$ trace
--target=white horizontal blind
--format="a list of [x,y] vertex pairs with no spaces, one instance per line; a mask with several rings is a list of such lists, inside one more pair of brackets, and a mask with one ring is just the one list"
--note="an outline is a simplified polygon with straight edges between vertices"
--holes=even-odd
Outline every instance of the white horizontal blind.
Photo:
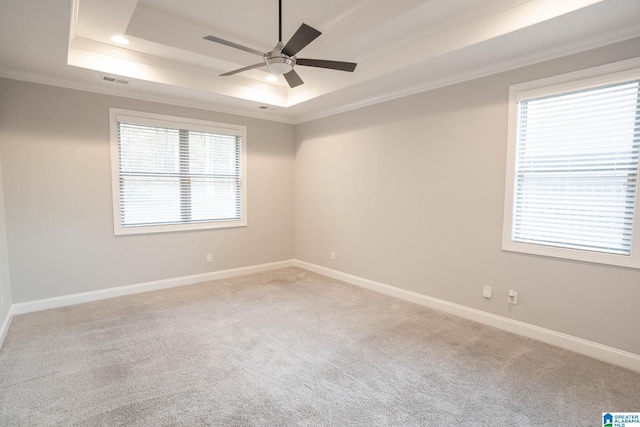
[[117,120],[120,199],[120,223],[122,227],[131,227],[239,220],[242,216],[242,184],[241,161],[242,137],[235,135],[220,134],[187,129],[165,127]]
[[630,255],[637,181],[640,135],[639,81],[629,82],[534,99],[518,101],[517,157],[516,161],[512,241],[613,254]]

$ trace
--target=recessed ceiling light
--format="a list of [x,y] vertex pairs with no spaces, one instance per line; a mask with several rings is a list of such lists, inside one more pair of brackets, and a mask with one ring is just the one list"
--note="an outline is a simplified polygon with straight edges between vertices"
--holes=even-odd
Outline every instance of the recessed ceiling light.
[[265,79],[266,81],[271,82],[276,82],[278,81],[278,77],[276,75],[270,74]]
[[128,39],[121,35],[115,35],[111,37],[111,39],[112,41],[118,44],[125,45],[129,44],[130,42]]

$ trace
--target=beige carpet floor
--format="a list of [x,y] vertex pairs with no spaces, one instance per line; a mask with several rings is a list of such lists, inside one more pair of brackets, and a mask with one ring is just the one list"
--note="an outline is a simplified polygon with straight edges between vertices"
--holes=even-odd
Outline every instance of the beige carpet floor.
[[602,411],[640,411],[640,374],[512,334],[368,291],[294,267],[265,273],[60,308],[15,317],[0,355],[0,426],[160,426],[543,426],[601,426]]

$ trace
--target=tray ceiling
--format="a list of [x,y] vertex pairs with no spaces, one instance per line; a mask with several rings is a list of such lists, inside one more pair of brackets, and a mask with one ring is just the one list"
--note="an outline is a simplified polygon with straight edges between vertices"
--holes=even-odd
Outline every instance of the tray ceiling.
[[[219,74],[261,61],[259,56],[202,39],[209,34],[263,51],[272,50],[278,39],[278,0],[181,0],[50,0],[43,2],[4,0],[0,4],[0,75],[58,85],[296,123],[365,105],[579,51],[640,36],[640,3],[636,0],[576,0],[559,2],[550,0],[364,0],[339,1],[283,0],[283,38],[285,43],[303,22],[321,31],[322,35],[300,53],[302,57],[358,62],[358,68],[352,73],[306,67],[295,67],[305,84],[291,90],[280,75],[277,82],[267,82],[268,70],[261,68],[222,78]],[[112,42],[112,35],[124,35],[131,42],[125,46]]]

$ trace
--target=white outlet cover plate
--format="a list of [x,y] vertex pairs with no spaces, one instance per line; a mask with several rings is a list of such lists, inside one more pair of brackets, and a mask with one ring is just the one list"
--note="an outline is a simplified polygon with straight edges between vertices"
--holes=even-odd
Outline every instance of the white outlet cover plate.
[[490,286],[484,286],[483,291],[483,297],[487,298],[491,298],[492,296],[492,287]]

